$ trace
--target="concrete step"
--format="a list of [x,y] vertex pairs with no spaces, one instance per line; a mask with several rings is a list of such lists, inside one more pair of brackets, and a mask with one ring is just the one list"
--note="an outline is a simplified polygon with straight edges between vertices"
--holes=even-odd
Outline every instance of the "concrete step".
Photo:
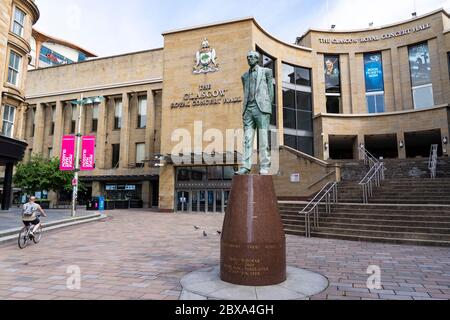
[[[426,223],[435,224],[450,224],[450,216],[443,216],[435,215],[437,216],[417,215],[406,215],[394,214],[390,215],[368,214],[348,213],[334,212],[327,218],[342,222],[345,221],[352,223],[357,221],[363,223],[367,223],[371,222],[375,225],[380,224],[394,223],[411,224],[422,224]],[[304,215],[296,214],[281,214],[282,220],[295,220],[304,221]]]
[[[312,231],[312,237],[327,239],[334,239],[350,241],[365,242],[372,242],[383,243],[408,245],[423,246],[433,246],[450,247],[450,241],[440,240],[441,241],[430,240],[408,239],[391,237],[369,236],[361,236],[356,234],[352,235],[344,235],[336,233],[324,232]],[[305,236],[305,231],[286,228],[285,230],[286,234],[297,236]]]

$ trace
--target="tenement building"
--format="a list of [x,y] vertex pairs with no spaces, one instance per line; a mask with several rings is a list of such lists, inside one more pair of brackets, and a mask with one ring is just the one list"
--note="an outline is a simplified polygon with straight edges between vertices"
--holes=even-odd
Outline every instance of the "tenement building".
[[382,27],[350,31],[310,30],[293,44],[284,43],[269,34],[252,18],[243,19],[164,32],[164,48],[84,61],[29,71],[26,86],[27,112],[16,117],[16,135],[28,143],[26,160],[33,154],[42,154],[47,157],[58,156],[61,150],[61,136],[76,132],[79,108],[72,102],[82,97],[104,97],[98,100],[92,99],[83,109],[81,121],[83,135],[96,135],[96,170],[80,174],[88,190],[86,197],[103,195],[110,199],[139,199],[144,207],[157,207],[166,211],[223,212],[227,204],[233,173],[238,165],[242,151],[242,133],[243,91],[241,77],[248,69],[246,54],[251,49],[261,53],[261,65],[273,69],[275,94],[272,122],[273,172],[277,193],[280,198],[307,197],[321,189],[325,182],[340,178],[340,171],[334,160],[360,158],[359,148],[363,146],[377,157],[405,159],[428,156],[431,144],[439,144],[439,156],[448,156],[450,81],[450,19],[446,10],[439,10],[413,19]]
[[0,0],[0,91],[0,168],[2,172],[1,179],[3,181],[1,189],[1,209],[6,210],[10,208],[12,193],[12,178],[14,165],[22,159],[27,146],[22,135],[24,131],[24,122],[27,106],[25,99],[25,87],[29,55],[31,50],[32,25],[39,19],[39,11],[33,0]]

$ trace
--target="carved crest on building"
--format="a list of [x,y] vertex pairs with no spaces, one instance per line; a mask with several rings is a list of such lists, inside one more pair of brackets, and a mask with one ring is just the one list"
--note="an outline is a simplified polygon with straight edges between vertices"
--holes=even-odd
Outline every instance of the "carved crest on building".
[[217,58],[215,49],[211,48],[207,39],[205,39],[202,43],[201,49],[196,53],[195,65],[193,69],[193,74],[204,74],[219,71],[219,65],[217,62]]

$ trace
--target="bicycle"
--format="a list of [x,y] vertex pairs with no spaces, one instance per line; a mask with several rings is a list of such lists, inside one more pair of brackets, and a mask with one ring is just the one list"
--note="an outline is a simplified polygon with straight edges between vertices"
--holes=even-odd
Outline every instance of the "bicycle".
[[31,224],[28,226],[26,226],[20,231],[18,240],[18,244],[20,249],[25,249],[32,241],[36,244],[37,244],[41,241],[42,235],[42,225],[37,229],[33,236],[31,233],[35,226]]

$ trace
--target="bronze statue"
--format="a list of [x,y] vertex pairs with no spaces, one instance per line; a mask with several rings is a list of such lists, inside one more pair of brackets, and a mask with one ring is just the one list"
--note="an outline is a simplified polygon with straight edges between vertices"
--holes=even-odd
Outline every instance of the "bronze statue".
[[268,175],[271,167],[271,158],[269,142],[269,129],[272,112],[272,106],[274,99],[273,72],[271,69],[259,67],[260,55],[257,51],[250,51],[247,56],[248,63],[251,69],[242,76],[242,81],[244,89],[244,111],[243,115],[244,129],[244,146],[243,165],[235,175],[246,175],[250,174],[252,167],[253,144],[256,132],[259,132],[260,175]]

